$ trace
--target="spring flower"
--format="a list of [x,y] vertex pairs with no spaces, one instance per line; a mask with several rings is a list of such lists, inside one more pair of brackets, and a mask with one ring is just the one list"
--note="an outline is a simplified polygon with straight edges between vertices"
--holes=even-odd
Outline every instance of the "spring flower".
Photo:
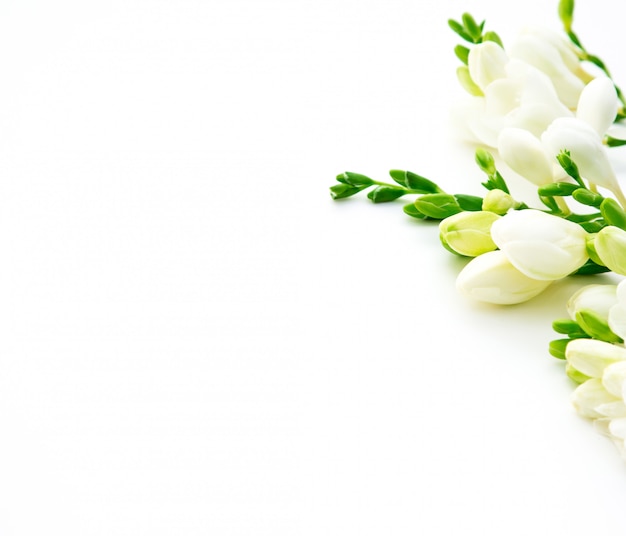
[[608,324],[609,312],[618,302],[616,293],[617,289],[617,285],[592,284],[581,288],[567,301],[567,310],[571,319],[580,323],[586,313],[591,313],[596,318],[603,322]]
[[616,362],[626,360],[626,349],[620,346],[603,341],[592,339],[581,338],[570,341],[566,349],[566,360],[577,370],[592,378],[602,378],[605,368],[609,365]]
[[572,47],[560,35],[541,29],[536,28],[525,31],[508,50],[511,58],[516,58],[537,68],[549,77],[552,82],[561,101],[568,107],[573,109],[576,105],[581,92],[585,84],[581,78],[584,74],[580,67],[580,62]]
[[465,256],[475,257],[484,253],[495,250],[497,247],[491,238],[490,231],[492,223],[501,217],[492,212],[480,211],[475,212],[462,212],[449,217],[441,221],[440,226],[440,238],[444,246],[456,253]]
[[626,341],[626,280],[624,280],[616,287],[616,303],[610,308],[608,316],[608,324],[612,331]]
[[498,189],[494,189],[488,191],[483,200],[482,206],[482,210],[492,212],[499,215],[505,215],[510,209],[518,207],[520,204],[513,199],[513,197],[502,190]]
[[595,237],[594,242],[594,246],[597,254],[605,265],[612,271],[621,275],[626,275],[626,231],[614,226],[607,226],[600,231]]
[[539,280],[549,281],[563,278],[580,268],[588,259],[586,248],[587,233],[582,227],[570,221],[535,210],[512,211],[494,223],[491,230],[492,238],[514,267],[528,277]]
[[492,251],[479,256],[471,260],[460,273],[456,282],[457,289],[470,297],[479,301],[495,304],[517,304],[528,300],[538,295],[550,285],[551,281],[539,280],[528,277],[514,267],[502,251]]
[[488,41],[475,46],[469,53],[468,64],[470,76],[484,95],[471,98],[466,104],[457,111],[466,125],[470,137],[491,147],[496,147],[499,133],[503,128],[512,127],[521,128],[532,133],[538,137],[557,117],[567,117],[573,115],[568,107],[561,102],[549,77],[538,69],[522,61],[509,58],[504,50],[495,43]]

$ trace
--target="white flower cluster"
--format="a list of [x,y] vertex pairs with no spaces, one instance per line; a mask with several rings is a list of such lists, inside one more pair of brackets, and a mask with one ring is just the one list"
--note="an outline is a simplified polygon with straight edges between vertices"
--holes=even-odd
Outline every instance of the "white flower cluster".
[[574,372],[582,382],[573,393],[572,401],[580,415],[592,419],[600,431],[611,437],[619,447],[623,457],[626,458],[626,349],[620,340],[626,339],[626,280],[617,285],[591,285],[582,289],[574,295],[568,304],[568,311],[572,319],[583,323],[582,316],[590,313],[598,324],[605,324],[616,342],[585,338],[571,340],[567,345],[565,353],[570,375]]
[[461,109],[461,114],[472,138],[485,145],[498,149],[501,157],[512,170],[537,185],[565,179],[566,175],[554,158],[563,149],[567,149],[578,166],[582,176],[591,183],[610,190],[622,204],[626,205],[626,200],[621,191],[602,142],[608,131],[614,132],[613,124],[619,107],[617,93],[611,80],[603,76],[594,79],[583,70],[575,47],[561,35],[538,29],[527,30],[506,52],[498,43],[486,41],[473,47],[468,56],[468,71],[475,95]]
[[[579,49],[558,34],[535,29],[525,32],[513,46],[506,50],[498,43],[487,40],[473,46],[468,54],[464,77],[458,77],[473,96],[463,111],[465,121],[474,139],[485,145],[497,148],[501,158],[513,171],[538,186],[560,183],[583,185],[585,179],[589,192],[596,196],[597,187],[605,188],[626,208],[626,199],[621,190],[604,144],[605,135],[614,125],[619,109],[618,95],[612,80],[605,76],[593,78],[582,69]],[[519,303],[538,295],[553,282],[577,271],[590,260],[617,273],[626,275],[626,231],[612,224],[597,232],[588,232],[580,225],[565,218],[571,213],[564,198],[557,195],[554,200],[560,207],[555,211],[532,210],[515,202],[507,192],[493,188],[484,199],[482,212],[457,214],[440,222],[440,236],[445,247],[459,254],[474,257],[456,279],[459,290],[477,300],[497,304]],[[564,154],[576,165],[577,177],[567,172],[557,157]]]

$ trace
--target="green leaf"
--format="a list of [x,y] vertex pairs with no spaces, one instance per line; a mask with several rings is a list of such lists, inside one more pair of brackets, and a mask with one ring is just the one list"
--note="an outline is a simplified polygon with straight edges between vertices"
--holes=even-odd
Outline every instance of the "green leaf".
[[462,45],[457,45],[454,50],[455,54],[460,61],[466,65],[468,64],[469,49],[466,47]]
[[572,196],[576,201],[580,203],[588,206],[599,207],[602,203],[605,198],[600,194],[591,191],[585,188],[581,188],[579,187],[573,191]]
[[600,211],[606,222],[609,224],[620,228],[626,231],[626,212],[621,207],[618,202],[611,198],[605,198],[600,205]]
[[571,339],[558,339],[550,342],[549,345],[549,353],[553,356],[559,359],[565,359],[566,357],[565,353],[567,344],[569,343]]
[[371,191],[366,195],[372,202],[377,203],[389,202],[399,198],[406,194],[408,192],[402,188],[398,188],[391,186],[379,186]]
[[331,197],[335,200],[346,198],[355,195],[367,187],[365,186],[354,187],[348,184],[337,184],[330,187]]
[[483,198],[477,196],[462,194],[455,194],[454,196],[458,203],[461,209],[465,211],[481,211],[482,209]]
[[538,187],[538,196],[548,196],[550,197],[555,196],[570,196],[576,190],[581,188],[578,184],[574,184],[562,182],[554,182],[556,183],[551,183]]
[[442,193],[435,194],[427,194],[415,200],[414,204],[418,210],[427,216],[434,219],[441,220],[462,211],[455,197],[451,195]]

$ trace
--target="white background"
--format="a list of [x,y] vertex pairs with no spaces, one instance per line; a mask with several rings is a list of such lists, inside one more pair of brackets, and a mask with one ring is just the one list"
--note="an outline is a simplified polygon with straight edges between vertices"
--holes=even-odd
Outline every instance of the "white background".
[[[575,415],[568,399],[573,387],[547,349],[553,319],[564,316],[568,295],[590,280],[574,279],[557,284],[531,303],[509,308],[478,306],[457,295],[453,282],[463,263],[439,247],[436,225],[413,222],[401,212],[402,202],[374,206],[363,197],[332,203],[327,191],[338,171],[359,171],[383,180],[390,167],[423,173],[454,192],[479,193],[480,173],[473,163],[472,149],[457,140],[448,118],[450,106],[464,96],[455,79],[454,36],[445,21],[469,10],[510,42],[525,23],[536,21],[557,30],[556,2],[528,0],[522,6],[492,0],[388,1],[117,0],[85,1],[4,0],[0,9],[0,493],[0,535],[49,535],[276,535],[623,534],[626,530],[626,467],[612,444]],[[576,27],[588,48],[604,57],[625,85],[620,18],[612,2],[579,0]]]

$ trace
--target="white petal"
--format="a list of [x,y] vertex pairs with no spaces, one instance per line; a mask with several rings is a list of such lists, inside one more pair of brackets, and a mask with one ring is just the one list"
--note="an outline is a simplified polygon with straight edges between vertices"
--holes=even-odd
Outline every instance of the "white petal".
[[616,91],[613,82],[609,79],[605,77],[599,77],[587,84],[581,94],[577,108],[576,117],[586,122],[597,132],[599,136],[604,136],[608,128],[612,125],[617,113],[619,105]]
[[534,136],[526,130],[518,128],[504,128],[498,138],[498,149],[502,158],[511,169],[526,179],[539,186],[553,181],[553,166],[545,151],[543,144]]
[[491,41],[487,41],[473,47],[470,51],[468,58],[468,64],[470,75],[472,79],[480,89],[484,91],[487,86],[499,78],[504,78],[506,74],[505,66],[508,61],[507,55],[501,46]]
[[575,339],[568,343],[565,351],[567,360],[575,369],[592,378],[602,378],[605,369],[612,364],[621,361],[626,360],[626,349],[607,342],[591,339]]
[[626,381],[626,360],[609,365],[604,371],[602,377],[602,382],[604,387],[608,392],[617,397],[621,397]]
[[577,387],[572,394],[572,403],[580,415],[590,418],[596,418],[604,416],[596,409],[603,405],[612,403],[618,400],[605,390],[600,380],[596,378],[588,380]]

